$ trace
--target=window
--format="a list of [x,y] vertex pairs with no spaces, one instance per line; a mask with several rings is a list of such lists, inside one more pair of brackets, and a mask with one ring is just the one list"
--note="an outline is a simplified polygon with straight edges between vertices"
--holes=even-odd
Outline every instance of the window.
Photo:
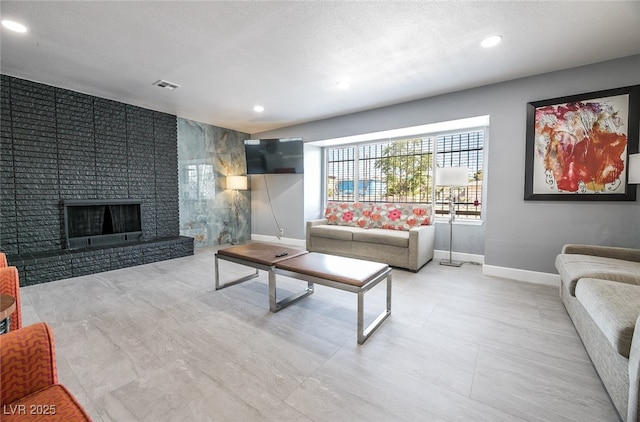
[[448,188],[434,186],[434,172],[436,167],[465,166],[470,169],[468,186],[456,188],[456,212],[460,218],[481,220],[484,129],[477,129],[450,133],[432,134],[385,141],[326,148],[327,171],[326,190],[326,200],[331,201],[399,202],[433,203],[437,214],[442,215],[448,214]]
[[[438,167],[454,167],[463,166],[469,168],[470,172],[467,187],[454,188],[456,201],[456,214],[457,218],[481,219],[483,160],[484,130],[473,131],[436,136],[437,154],[436,152],[436,162]],[[437,187],[435,206],[436,214],[447,215],[449,211],[449,187]]]

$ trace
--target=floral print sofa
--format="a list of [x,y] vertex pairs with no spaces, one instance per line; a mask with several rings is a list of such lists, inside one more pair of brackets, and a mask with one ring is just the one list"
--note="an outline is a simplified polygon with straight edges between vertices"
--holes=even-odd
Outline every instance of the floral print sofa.
[[392,266],[417,271],[434,257],[435,229],[433,222],[433,211],[431,205],[421,204],[344,202],[328,202],[323,219],[308,221],[306,227],[306,247],[308,251],[325,253],[386,263]]

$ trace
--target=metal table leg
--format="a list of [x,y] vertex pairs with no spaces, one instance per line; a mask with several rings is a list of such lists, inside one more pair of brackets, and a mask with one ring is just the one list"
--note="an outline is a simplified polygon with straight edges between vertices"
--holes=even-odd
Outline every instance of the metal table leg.
[[277,302],[276,289],[276,276],[275,267],[272,267],[269,271],[269,292],[270,310],[275,313],[284,308],[314,293],[314,285],[312,281],[307,281],[307,288],[297,293],[295,293]]
[[[242,277],[224,284],[220,284],[218,255],[216,253],[215,258],[215,290],[220,290],[220,289],[232,286],[257,277],[259,276],[259,269],[255,267],[255,273]],[[233,260],[225,257],[224,259],[231,262],[237,262]],[[246,262],[242,262],[241,265],[247,265]]]
[[[386,305],[386,309],[381,313],[378,316],[368,327],[364,328],[364,295],[370,288],[361,290],[357,293],[358,297],[357,314],[357,338],[358,344],[362,345],[373,333],[391,314],[392,279],[391,271],[388,271],[386,277],[387,282]],[[372,287],[379,282],[375,282],[370,286]]]

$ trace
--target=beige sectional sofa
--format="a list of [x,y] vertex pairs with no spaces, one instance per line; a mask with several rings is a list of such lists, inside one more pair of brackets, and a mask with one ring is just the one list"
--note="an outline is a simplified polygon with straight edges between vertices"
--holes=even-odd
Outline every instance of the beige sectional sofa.
[[416,272],[433,258],[435,241],[435,229],[433,225],[432,210],[431,205],[419,204],[390,204],[347,202],[330,202],[326,208],[324,218],[307,222],[306,231],[306,247],[308,251],[325,253],[386,263],[392,266],[405,268]]
[[561,278],[560,294],[567,310],[597,371],[622,419],[627,422],[637,422],[640,414],[640,249],[623,248],[583,245],[565,245],[555,262]]

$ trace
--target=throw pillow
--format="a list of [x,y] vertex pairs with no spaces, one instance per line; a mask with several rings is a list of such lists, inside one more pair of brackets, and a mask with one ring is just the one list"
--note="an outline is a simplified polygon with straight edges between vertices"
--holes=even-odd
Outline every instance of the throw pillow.
[[363,210],[365,210],[364,204],[357,202],[329,202],[325,211],[325,217],[328,221],[328,224],[335,225],[354,226],[365,227],[367,218],[363,217]]
[[421,225],[430,224],[430,218],[431,214],[429,206],[422,204],[399,204],[388,203],[384,204],[374,204],[372,208],[370,220],[370,227],[394,230],[408,230]]

